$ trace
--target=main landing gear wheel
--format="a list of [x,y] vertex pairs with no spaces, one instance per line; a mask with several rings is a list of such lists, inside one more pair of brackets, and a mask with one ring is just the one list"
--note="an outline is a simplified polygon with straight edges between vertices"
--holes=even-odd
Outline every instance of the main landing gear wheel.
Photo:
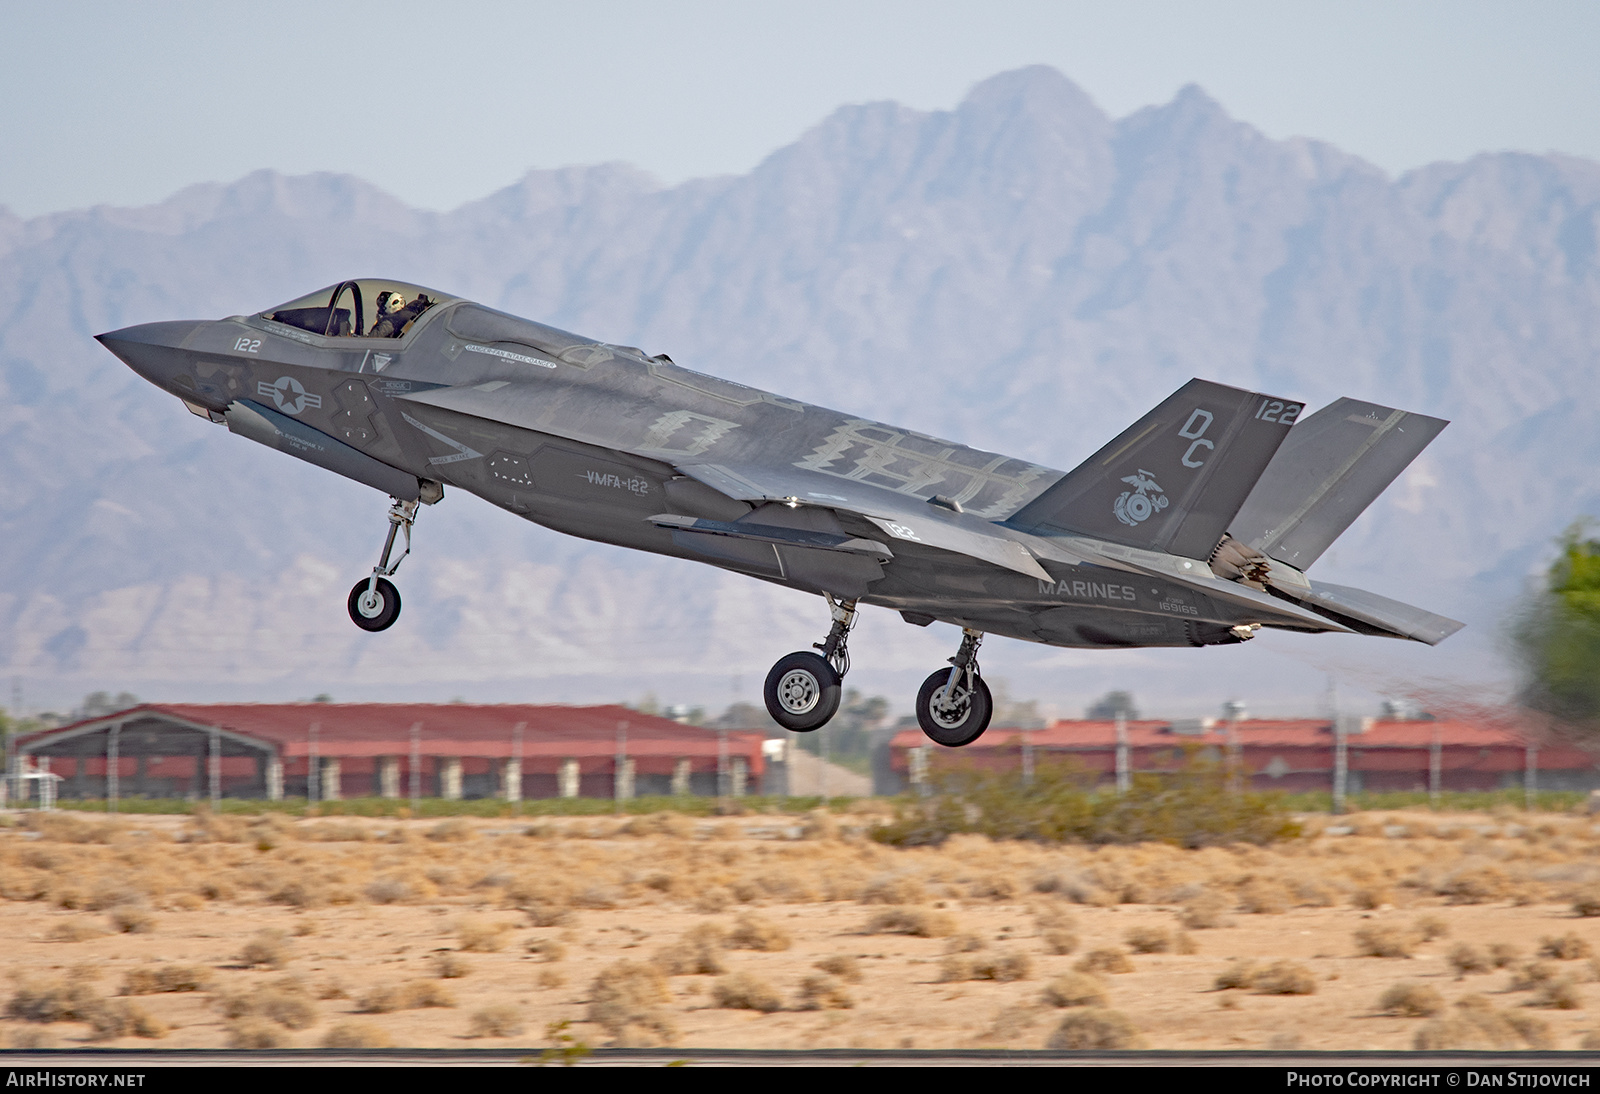
[[766,707],[773,719],[786,729],[797,732],[810,732],[826,724],[837,711],[841,700],[841,683],[839,675],[824,657],[808,652],[795,652],[779,660],[768,674],[763,691]]
[[348,598],[348,608],[350,616],[357,626],[369,632],[377,632],[389,628],[398,618],[401,608],[400,596],[396,587],[386,579],[378,578],[373,589],[371,579],[363,579],[354,586]]
[[978,739],[987,728],[992,715],[993,703],[989,689],[981,677],[973,678],[976,687],[969,689],[965,681],[958,683],[952,694],[945,694],[951,673],[951,669],[939,669],[929,676],[920,688],[916,703],[916,713],[921,730],[935,743],[949,747],[961,747]]
[[936,743],[949,747],[961,747],[978,739],[988,727],[993,711],[992,697],[980,674],[976,653],[983,637],[983,633],[963,627],[963,639],[957,655],[950,659],[952,668],[939,670],[930,675],[920,688],[916,702],[916,712],[922,732]]

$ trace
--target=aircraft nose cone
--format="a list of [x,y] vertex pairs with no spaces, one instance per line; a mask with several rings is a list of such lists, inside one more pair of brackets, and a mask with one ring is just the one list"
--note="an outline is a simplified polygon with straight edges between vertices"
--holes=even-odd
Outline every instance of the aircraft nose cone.
[[184,362],[180,347],[198,325],[194,321],[152,323],[133,326],[97,335],[97,340],[132,369],[155,384],[165,387]]

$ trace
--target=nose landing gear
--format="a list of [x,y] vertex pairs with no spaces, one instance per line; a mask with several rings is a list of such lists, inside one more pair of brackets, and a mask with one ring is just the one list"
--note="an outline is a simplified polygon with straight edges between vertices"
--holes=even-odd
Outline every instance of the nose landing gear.
[[[390,526],[380,560],[369,577],[359,582],[352,588],[347,603],[350,617],[357,626],[369,632],[382,631],[392,626],[400,614],[401,602],[397,588],[387,578],[395,573],[400,563],[410,552],[411,529],[417,515],[418,501],[402,501],[392,498],[388,516]],[[404,530],[405,550],[390,562],[398,532]]]
[[811,732],[826,724],[836,712],[841,700],[841,680],[849,670],[848,635],[856,620],[856,600],[835,601],[830,595],[828,601],[833,622],[827,638],[813,647],[822,653],[795,652],[780,659],[768,674],[762,691],[768,712],[779,725],[794,732]]
[[916,713],[921,730],[934,742],[949,747],[960,747],[976,741],[987,728],[993,712],[992,697],[980,674],[976,654],[983,637],[980,632],[964,628],[962,642],[956,656],[950,659],[953,668],[934,671],[922,684],[916,702]]

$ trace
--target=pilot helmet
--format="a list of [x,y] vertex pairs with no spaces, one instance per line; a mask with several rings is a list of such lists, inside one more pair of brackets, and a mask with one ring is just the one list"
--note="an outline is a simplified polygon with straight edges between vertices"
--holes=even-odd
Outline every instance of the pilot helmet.
[[401,293],[387,290],[379,293],[376,301],[379,316],[389,315],[399,311],[404,307],[404,299]]

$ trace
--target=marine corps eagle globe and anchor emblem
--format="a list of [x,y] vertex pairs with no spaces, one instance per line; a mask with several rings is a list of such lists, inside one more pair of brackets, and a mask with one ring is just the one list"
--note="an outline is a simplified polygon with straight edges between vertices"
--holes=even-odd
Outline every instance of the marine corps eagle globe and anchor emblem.
[[1169,500],[1148,471],[1141,469],[1134,475],[1123,477],[1121,481],[1132,486],[1134,490],[1121,492],[1114,504],[1114,514],[1120,522],[1129,526],[1136,526],[1169,505]]

